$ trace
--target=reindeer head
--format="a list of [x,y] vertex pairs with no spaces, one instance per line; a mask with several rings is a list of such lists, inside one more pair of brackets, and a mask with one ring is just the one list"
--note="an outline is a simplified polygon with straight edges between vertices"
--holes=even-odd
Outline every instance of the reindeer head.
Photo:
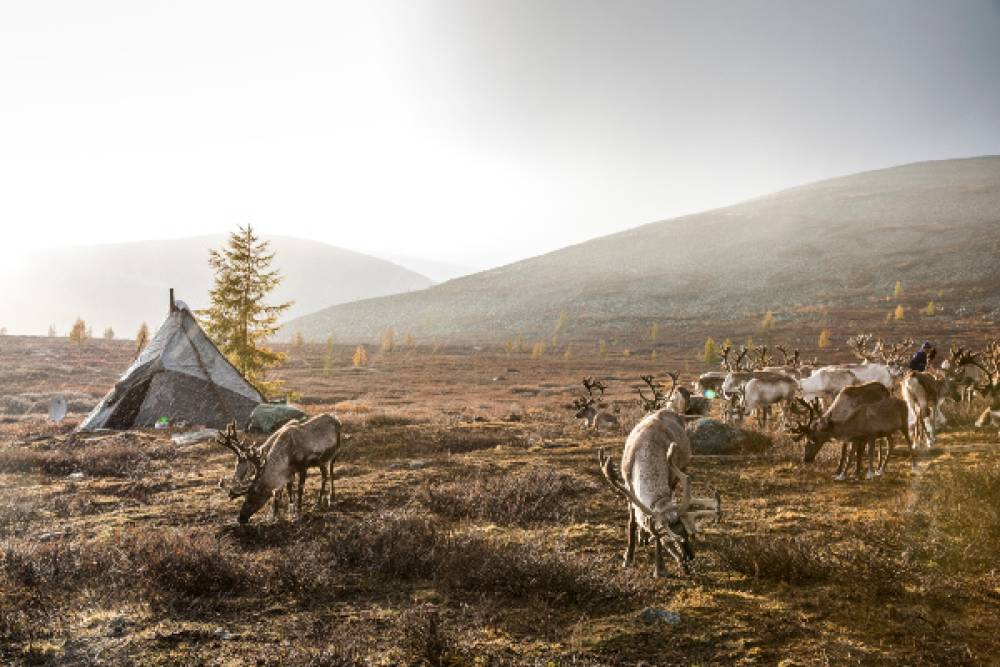
[[[603,382],[591,377],[584,377],[582,383],[587,392],[586,396],[582,395],[573,400],[572,407],[575,412],[575,417],[579,419],[586,417],[589,412],[593,409],[602,398],[606,387]],[[594,393],[595,389],[598,392],[596,397]]]
[[237,460],[232,478],[228,483],[223,480],[219,481],[219,487],[228,490],[231,499],[247,495],[263,471],[264,465],[262,450],[248,445],[245,438],[238,438],[236,422],[234,421],[217,435],[216,442],[230,450],[237,456]]
[[672,460],[677,447],[676,443],[670,443],[666,458],[675,479],[679,481],[681,486],[680,501],[675,501],[670,493],[663,494],[652,506],[648,506],[639,499],[614,469],[611,460],[603,448],[598,451],[598,461],[605,480],[615,492],[624,497],[645,516],[645,529],[657,537],[671,540],[680,548],[686,559],[694,558],[690,537],[696,532],[694,522],[688,514],[691,501],[691,491],[688,476],[677,468]]
[[813,399],[810,403],[798,397],[790,406],[790,412],[796,416],[796,421],[788,430],[792,437],[797,443],[806,440],[804,455],[804,463],[812,463],[823,445],[832,438],[832,434],[829,422],[823,418],[823,411],[819,399]]

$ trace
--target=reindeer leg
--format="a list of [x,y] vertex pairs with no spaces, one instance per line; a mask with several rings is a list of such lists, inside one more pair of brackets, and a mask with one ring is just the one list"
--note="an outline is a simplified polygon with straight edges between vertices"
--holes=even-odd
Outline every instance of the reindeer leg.
[[298,483],[297,512],[301,517],[306,475],[306,471],[304,467],[298,471]]
[[867,459],[866,479],[873,479],[875,475],[873,468],[875,467],[874,462],[875,453],[878,446],[878,438],[871,438],[867,443],[868,454]]
[[657,578],[661,578],[666,576],[663,560],[663,547],[661,543],[661,538],[655,535],[655,565],[654,576]]
[[638,524],[635,515],[635,509],[629,505],[628,532],[628,538],[627,547],[624,558],[624,567],[629,567],[633,565],[635,560],[635,552],[638,529]]
[[855,454],[855,459],[856,479],[859,481],[863,480],[862,475],[863,460],[865,448],[865,440],[854,442],[853,446]]
[[837,481],[843,481],[846,477],[846,469],[848,465],[848,442],[843,442],[841,446],[841,453],[836,474],[833,479]]
[[318,506],[321,508],[325,508],[330,506],[330,500],[327,494],[327,486],[329,482],[329,471],[327,462],[321,462],[319,466],[322,479]]
[[892,435],[890,435],[885,438],[886,447],[884,456],[881,455],[881,448],[880,451],[880,462],[878,470],[876,474],[878,476],[882,476],[886,470],[887,464],[891,454],[892,448]]

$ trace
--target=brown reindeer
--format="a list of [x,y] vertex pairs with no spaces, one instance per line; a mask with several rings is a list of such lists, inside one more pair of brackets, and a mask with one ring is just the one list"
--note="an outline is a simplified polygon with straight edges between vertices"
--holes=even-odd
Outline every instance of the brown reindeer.
[[251,475],[239,477],[229,490],[230,498],[245,496],[239,515],[239,523],[245,523],[285,486],[291,499],[293,476],[298,475],[297,511],[301,513],[307,467],[319,467],[322,477],[319,505],[327,508],[332,501],[333,491],[332,468],[340,449],[342,438],[342,425],[333,414],[320,414],[304,422],[292,422],[285,425],[273,434],[257,449],[235,440],[235,424],[218,441],[233,451],[238,456],[237,469],[244,460]]

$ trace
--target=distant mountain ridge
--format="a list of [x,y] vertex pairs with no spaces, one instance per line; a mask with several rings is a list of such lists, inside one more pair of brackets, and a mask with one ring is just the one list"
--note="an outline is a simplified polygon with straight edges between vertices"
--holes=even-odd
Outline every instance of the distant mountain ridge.
[[[209,249],[223,247],[228,236],[220,234],[176,239],[62,248],[38,252],[18,267],[0,267],[0,279],[13,288],[0,290],[0,324],[14,333],[44,334],[51,323],[62,336],[78,315],[91,324],[96,336],[110,325],[119,336],[132,337],[143,320],[155,329],[166,316],[168,287],[175,287],[177,296],[195,309],[207,305],[208,292],[213,282],[208,260]],[[388,261],[316,241],[281,236],[267,237],[275,254],[274,266],[285,277],[272,296],[272,302],[295,301],[285,316],[291,318],[339,303],[420,289],[434,284],[429,278]]]
[[993,243],[1000,243],[1000,155],[973,158],[922,162],[835,178],[783,191],[724,208],[650,224],[437,285],[422,291],[335,306],[289,322],[284,332],[300,331],[312,338],[334,329],[342,339],[371,340],[385,327],[410,330],[417,337],[487,340],[550,334],[562,311],[569,314],[578,330],[622,330],[648,319],[733,318],[768,309],[790,310],[824,304],[864,303],[876,294],[887,294],[898,279],[908,285],[933,287],[971,309],[1000,309],[1000,262]]

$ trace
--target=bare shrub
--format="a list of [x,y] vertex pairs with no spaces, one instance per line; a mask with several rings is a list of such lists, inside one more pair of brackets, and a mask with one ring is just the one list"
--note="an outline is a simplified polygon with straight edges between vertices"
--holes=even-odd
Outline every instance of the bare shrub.
[[71,440],[52,446],[11,446],[0,449],[0,471],[14,473],[43,473],[49,475],[64,476],[77,471],[92,476],[126,477],[144,475],[154,461],[169,461],[176,457],[178,449],[166,443],[143,441],[125,435],[95,444],[79,443]]
[[732,535],[723,537],[715,546],[715,550],[722,562],[732,569],[754,579],[798,585],[813,584],[827,581],[836,572],[829,550],[802,536],[791,537],[772,535]]
[[435,513],[451,519],[480,519],[504,525],[569,519],[577,505],[574,500],[580,493],[592,491],[597,486],[589,481],[582,481],[551,466],[534,466],[513,471],[496,471],[491,475],[480,473],[460,481],[426,485],[417,493],[417,499]]
[[416,665],[426,665],[430,667],[441,667],[452,664],[457,652],[454,647],[455,641],[451,632],[444,624],[436,608],[430,604],[403,612],[397,621],[398,635],[401,639],[401,646],[407,664]]
[[913,541],[913,550],[923,558],[934,561],[942,567],[959,572],[987,572],[996,567],[996,555],[1000,550],[1000,462],[983,462],[966,468],[935,468],[935,475],[919,488],[921,497],[906,518],[906,533]]

